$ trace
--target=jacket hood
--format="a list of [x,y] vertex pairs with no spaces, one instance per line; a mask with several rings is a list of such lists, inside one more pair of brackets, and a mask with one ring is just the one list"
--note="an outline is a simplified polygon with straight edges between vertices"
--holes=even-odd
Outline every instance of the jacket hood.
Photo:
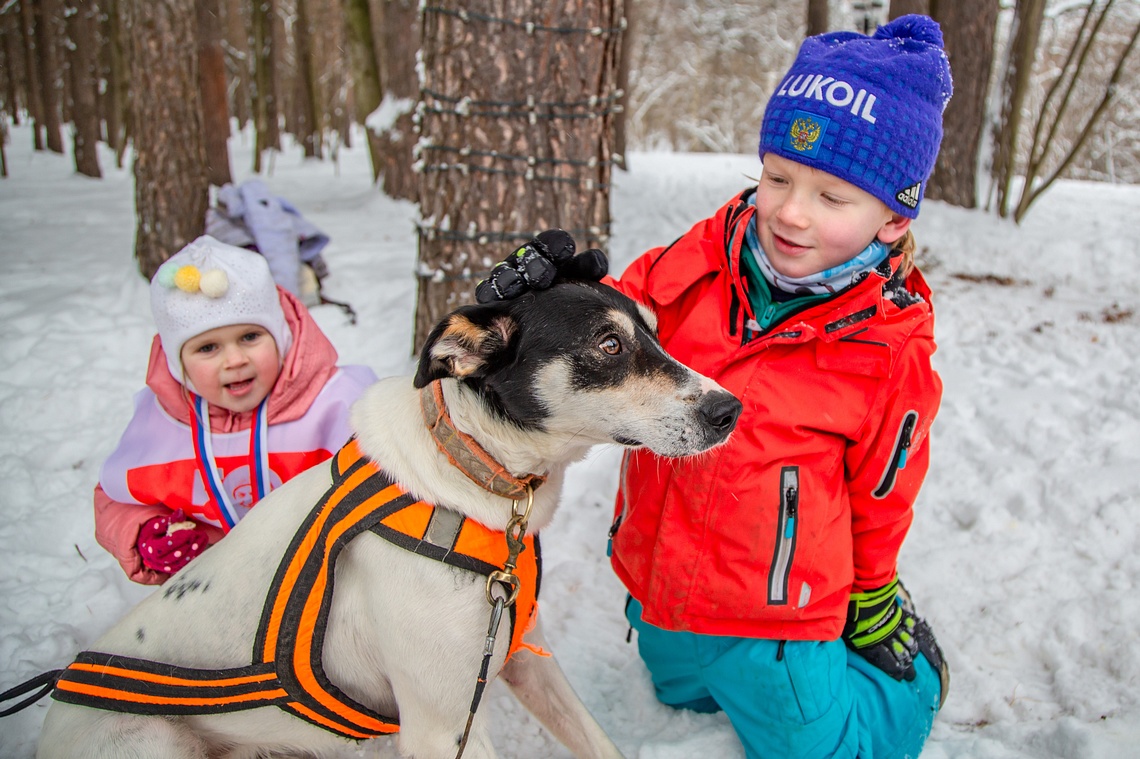
[[[288,291],[278,287],[278,294],[286,322],[293,336],[293,342],[283,361],[281,371],[269,396],[267,423],[274,424],[295,420],[303,416],[326,383],[337,370],[338,353],[302,303]],[[181,423],[190,424],[190,410],[186,388],[170,373],[160,339],[156,334],[152,342],[146,384],[155,394],[164,411]],[[250,428],[253,412],[236,414],[223,408],[210,406],[211,430],[216,433],[226,433]]]

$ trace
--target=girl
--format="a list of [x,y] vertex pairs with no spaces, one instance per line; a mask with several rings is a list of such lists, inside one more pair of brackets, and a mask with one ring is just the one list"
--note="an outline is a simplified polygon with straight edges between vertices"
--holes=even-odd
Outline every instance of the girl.
[[136,394],[134,415],[115,450],[104,464],[94,495],[96,539],[117,558],[130,579],[143,584],[160,584],[228,532],[265,494],[338,450],[350,437],[348,408],[376,377],[366,366],[336,366],[337,353],[298,299],[275,285],[265,258],[203,235],[160,266],[150,286],[152,312],[158,333],[152,344],[146,387]]

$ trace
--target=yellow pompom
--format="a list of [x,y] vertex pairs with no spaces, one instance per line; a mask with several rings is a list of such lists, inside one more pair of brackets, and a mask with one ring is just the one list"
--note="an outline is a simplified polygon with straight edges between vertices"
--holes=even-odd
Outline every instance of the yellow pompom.
[[211,269],[201,273],[199,285],[201,292],[208,297],[213,298],[218,298],[224,295],[228,289],[228,278],[224,270],[218,269]]
[[188,293],[194,293],[199,291],[201,275],[196,266],[188,265],[180,268],[176,273],[174,279],[174,284],[181,290]]

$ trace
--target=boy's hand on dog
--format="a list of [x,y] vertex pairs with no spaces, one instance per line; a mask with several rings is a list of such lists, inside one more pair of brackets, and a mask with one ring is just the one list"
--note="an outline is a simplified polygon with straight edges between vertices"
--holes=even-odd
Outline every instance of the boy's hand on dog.
[[608,262],[602,250],[591,249],[576,255],[574,239],[562,229],[546,230],[513,252],[495,266],[487,279],[480,281],[476,288],[476,301],[482,303],[510,300],[528,291],[549,288],[556,279],[599,281],[608,272]]
[[196,523],[185,516],[181,508],[168,515],[152,518],[142,525],[137,543],[137,547],[144,565],[150,569],[168,574],[173,574],[183,567],[191,560],[203,552],[208,545],[208,534]]
[[917,620],[914,614],[903,607],[898,598],[899,583],[897,579],[877,590],[852,594],[849,604],[848,617],[842,636],[848,646],[862,656],[869,662],[896,680],[914,681],[916,675],[913,661],[918,652],[918,641],[915,635]]

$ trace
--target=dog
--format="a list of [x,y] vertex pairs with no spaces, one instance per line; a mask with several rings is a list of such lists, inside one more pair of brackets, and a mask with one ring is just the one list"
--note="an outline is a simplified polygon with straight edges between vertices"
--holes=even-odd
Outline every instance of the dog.
[[[442,320],[426,339],[414,377],[385,378],[367,390],[351,411],[354,439],[345,449],[270,493],[228,536],[178,572],[96,642],[59,679],[40,739],[37,759],[241,759],[328,756],[372,735],[396,732],[399,753],[417,759],[494,758],[486,713],[475,710],[482,684],[500,675],[520,701],[577,757],[616,759],[622,754],[586,709],[545,645],[533,602],[538,593],[537,535],[554,517],[567,467],[598,443],[647,448],[665,457],[695,455],[725,441],[742,408],[733,395],[666,355],[656,338],[653,314],[608,286],[591,282],[565,282],[506,302],[461,307]],[[487,544],[500,552],[489,574],[471,570],[458,523],[491,537]],[[425,529],[391,527],[406,514],[401,504],[413,504],[406,521],[431,519]],[[218,696],[229,707],[213,714],[199,703],[201,694]],[[90,701],[107,690],[126,700],[95,706]],[[299,682],[316,694],[298,695]]]

